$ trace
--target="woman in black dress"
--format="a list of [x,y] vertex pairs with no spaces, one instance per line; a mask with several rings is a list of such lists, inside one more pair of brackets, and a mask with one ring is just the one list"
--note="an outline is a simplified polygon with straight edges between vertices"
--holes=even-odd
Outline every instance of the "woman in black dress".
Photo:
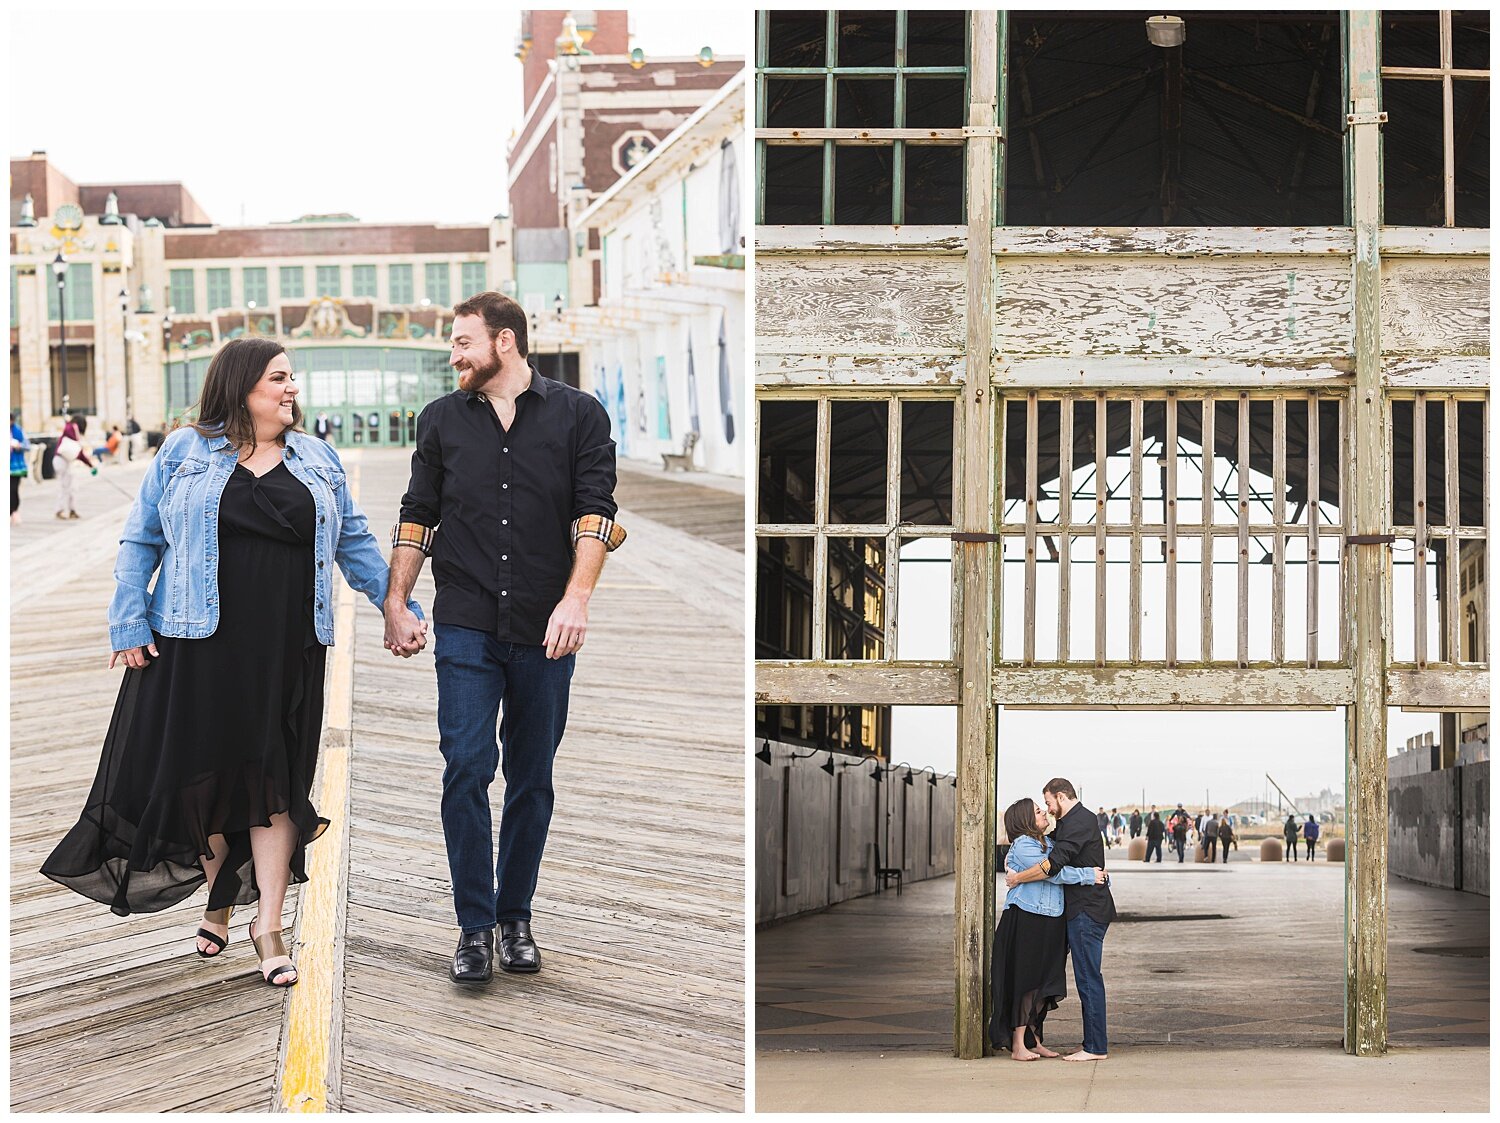
[[[354,586],[383,599],[388,570],[358,508],[334,505],[332,479],[342,486],[342,472],[329,446],[301,435],[296,386],[286,352],[272,341],[251,339],[230,342],[217,354],[206,375],[196,424],[171,436],[158,475],[205,480],[196,503],[183,497],[189,483],[143,488],[125,538],[157,550],[158,582],[183,581],[182,568],[198,566],[215,576],[201,595],[218,603],[218,626],[206,638],[173,638],[157,626],[147,644],[113,652],[109,666],[123,659],[127,668],[84,815],[44,863],[43,874],[123,915],[167,909],[207,882],[210,896],[198,935],[197,954],[210,958],[225,949],[232,906],[259,903],[250,931],[266,982],[285,988],[298,980],[281,939],[283,901],[289,882],[305,882],[304,849],[328,827],[310,800],[321,728],[326,647],[318,638],[319,620],[331,640],[331,607],[316,598],[315,558],[329,547],[326,524],[333,521],[338,562]],[[423,625],[399,655],[413,654],[426,642]],[[186,562],[161,563],[167,537]],[[127,578],[123,551],[116,577],[133,588],[139,574]],[[156,528],[150,534],[131,531],[135,519]],[[324,488],[321,511],[312,489]],[[221,487],[216,511],[209,493]]]

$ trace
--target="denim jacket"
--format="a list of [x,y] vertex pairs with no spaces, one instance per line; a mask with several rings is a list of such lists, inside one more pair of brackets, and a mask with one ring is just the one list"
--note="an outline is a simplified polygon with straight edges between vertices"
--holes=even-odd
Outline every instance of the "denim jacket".
[[[218,522],[221,496],[238,460],[233,447],[225,437],[207,438],[188,426],[169,434],[148,469],[124,528],[114,574],[117,586],[108,611],[111,650],[120,651],[153,643],[153,631],[167,637],[203,638],[214,634],[219,620],[218,562],[219,556]],[[302,433],[288,430],[283,458],[290,472],[311,491],[318,525],[314,553],[315,628],[319,643],[334,645],[331,563],[337,563],[349,585],[382,609],[389,579],[389,568],[365,516],[350,498],[343,467],[331,445]],[[411,610],[422,617],[418,602],[408,601]]]
[[[1009,889],[1006,896],[1004,909],[1014,905],[1028,912],[1049,916],[1061,916],[1064,909],[1063,884],[1091,884],[1095,879],[1091,869],[1080,867],[1064,867],[1046,880],[1025,883]],[[1011,843],[1006,860],[1006,869],[1021,872],[1039,863],[1051,850],[1050,841],[1046,845],[1028,836],[1023,836]]]

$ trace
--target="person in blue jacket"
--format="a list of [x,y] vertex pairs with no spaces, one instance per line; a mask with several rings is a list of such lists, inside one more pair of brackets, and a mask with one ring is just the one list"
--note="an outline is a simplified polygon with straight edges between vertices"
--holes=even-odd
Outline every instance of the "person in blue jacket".
[[19,525],[20,486],[23,479],[28,475],[29,469],[27,455],[32,446],[20,424],[20,414],[18,409],[12,416],[10,439],[10,464],[11,486],[10,512],[12,525]]
[[1313,814],[1309,814],[1302,831],[1306,852],[1306,856],[1309,861],[1313,861],[1315,847],[1320,835],[1320,827]]
[[[326,649],[334,643],[334,569],[378,608],[384,608],[390,570],[332,446],[303,432],[291,362],[282,346],[269,339],[249,338],[227,342],[208,366],[195,421],[171,433],[148,468],[122,534],[109,613],[110,668],[123,661],[127,668],[83,815],[49,856],[41,873],[122,915],[163,910],[208,886],[208,905],[198,930],[197,954],[210,959],[226,949],[231,907],[258,904],[249,932],[266,984],[285,988],[298,980],[282,939],[284,897],[290,882],[306,882],[304,849],[330,825],[310,802],[322,727]],[[410,629],[411,644],[394,653],[409,657],[426,644],[415,601],[387,610]]]
[[[1106,874],[1102,868],[1064,866],[1048,878],[1015,886],[1007,892],[995,934],[992,963],[993,1000],[990,1038],[996,1049],[1009,1049],[1013,1060],[1028,1061],[1060,1055],[1042,1045],[1045,1016],[1067,995],[1065,968],[1067,944],[1063,884],[1103,884]],[[1005,868],[1017,872],[1029,869],[1044,860],[1053,848],[1045,834],[1051,827],[1046,811],[1028,797],[1014,802],[1004,813],[1003,824],[1010,842]]]

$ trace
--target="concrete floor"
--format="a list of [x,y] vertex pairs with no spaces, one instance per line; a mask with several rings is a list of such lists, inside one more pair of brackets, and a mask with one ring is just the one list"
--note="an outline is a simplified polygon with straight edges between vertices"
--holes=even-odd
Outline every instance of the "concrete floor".
[[[1407,1086],[1414,1071],[1423,1083],[1459,1065],[1469,1090],[1487,1098],[1489,1025],[1488,899],[1394,880],[1389,887],[1389,993],[1392,1062],[1359,1062],[1341,1053],[1343,994],[1343,866],[1329,863],[1267,864],[1236,860],[1225,866],[1127,863],[1116,850],[1111,874],[1121,920],[1111,927],[1105,947],[1112,1071],[1137,1070],[1147,1095],[1163,1090],[1151,1073],[1169,1067],[1173,1093],[1189,1085],[1209,1098],[1237,1079],[1249,1093],[1268,1059],[1280,1080],[1308,1079],[1310,1089],[1329,1088],[1319,1107],[1338,1111],[1357,1101],[1318,1074],[1325,1068],[1358,1076],[1355,1085],[1373,1093],[1388,1073],[1392,1088]],[[1027,1070],[1004,1057],[963,1064],[952,1059],[952,877],[856,900],[757,933],[757,1104],[763,1110],[818,1109],[825,1078],[844,1088],[874,1089],[865,1068],[882,1057],[883,1072],[903,1079],[878,1084],[902,1102],[876,1097],[866,1105],[886,1109],[934,1105],[916,1096],[930,1071],[934,1090],[955,1090],[943,1109],[994,1109],[1000,1105],[958,1094],[975,1065]],[[1070,996],[1048,1020],[1048,1044],[1066,1053],[1081,1042],[1081,1025],[1069,970]],[[1172,1045],[1215,1049],[1209,1064],[1199,1051]]]

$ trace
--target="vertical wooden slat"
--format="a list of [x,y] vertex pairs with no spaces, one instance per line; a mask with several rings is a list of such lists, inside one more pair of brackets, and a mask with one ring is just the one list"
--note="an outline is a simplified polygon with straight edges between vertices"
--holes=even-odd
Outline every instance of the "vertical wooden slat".
[[829,517],[829,493],[831,422],[831,401],[821,398],[817,403],[815,450],[815,525],[812,610],[812,658],[817,660],[826,658],[827,580],[828,576],[827,539],[826,525]]
[[884,632],[884,659],[896,659],[897,643],[897,605],[899,597],[899,540],[896,529],[901,520],[900,492],[902,442],[902,399],[892,394],[887,400],[888,425],[886,482],[887,488],[886,524],[887,528],[885,585],[886,593],[886,612]]
[[1143,512],[1143,426],[1142,422],[1143,402],[1138,395],[1130,398],[1131,486],[1130,513],[1131,523],[1129,591],[1129,658],[1132,663],[1139,663],[1141,655],[1142,532]]
[[1418,668],[1424,667],[1427,661],[1427,522],[1426,499],[1427,470],[1426,449],[1426,395],[1418,392],[1413,405],[1412,456],[1414,545],[1413,556],[1413,573],[1415,661]]
[[1175,666],[1177,662],[1177,447],[1177,400],[1175,391],[1169,391],[1165,401],[1165,450],[1166,454],[1165,493],[1166,564],[1165,577],[1166,620],[1165,625],[1165,659],[1168,666]]
[[1272,589],[1272,661],[1279,665],[1285,661],[1286,564],[1284,524],[1286,485],[1285,443],[1286,437],[1286,399],[1278,395],[1273,402],[1273,521],[1274,537],[1272,553],[1273,560]]
[[[975,1059],[987,1052],[989,955],[994,927],[996,740],[991,678],[996,601],[992,575],[999,551],[994,544],[978,542],[959,546],[964,593],[962,667],[959,725],[955,871],[955,1052],[960,1058]],[[994,9],[970,12],[970,95],[967,123],[976,132],[965,145],[968,216],[966,252],[966,369],[963,412],[966,469],[963,475],[963,530],[994,533],[995,416],[991,371],[994,306],[993,206],[995,194],[998,18]]]
[[1460,616],[1459,553],[1460,539],[1456,533],[1461,524],[1458,447],[1458,400],[1449,394],[1444,401],[1445,438],[1444,443],[1445,469],[1445,506],[1447,538],[1444,591],[1444,661],[1453,665],[1459,661],[1460,648],[1459,643]]
[[1378,539],[1389,532],[1388,401],[1381,380],[1380,312],[1381,140],[1376,115],[1380,107],[1380,11],[1354,9],[1343,17],[1347,31],[1347,110],[1357,116],[1347,130],[1348,178],[1355,239],[1353,286],[1354,385],[1349,399],[1353,437],[1350,532],[1370,539],[1345,547],[1345,556],[1351,555],[1352,664],[1354,682],[1346,762],[1349,843],[1345,866],[1346,982],[1344,1050],[1362,1056],[1383,1055],[1387,1048],[1387,859],[1388,837],[1387,691],[1389,639],[1389,548]]
[[[825,29],[826,56],[829,72],[825,77],[825,127],[836,127],[836,87],[833,70],[838,64],[838,14],[836,10],[827,10]],[[824,225],[834,224],[835,220],[834,192],[835,188],[836,147],[833,140],[824,140],[823,145],[823,174],[822,221]]]
[[1452,61],[1452,11],[1442,9],[1439,13],[1440,49],[1440,66],[1442,70],[1443,158],[1445,227],[1454,227],[1456,223],[1455,188],[1455,148]]
[[1310,669],[1318,666],[1319,610],[1319,538],[1321,479],[1320,472],[1319,399],[1315,393],[1308,396],[1307,431],[1308,435],[1306,524],[1307,544],[1306,620],[1307,636],[1306,664]]
[[1067,662],[1069,658],[1069,639],[1071,615],[1071,533],[1072,515],[1071,508],[1074,400],[1065,396],[1060,402],[1059,469],[1058,561],[1059,565],[1058,587],[1059,593],[1057,656],[1059,662]]
[[[906,10],[898,10],[895,14],[896,19],[895,38],[895,65],[897,69],[894,82],[893,122],[895,127],[900,128],[905,126],[908,90],[906,77],[903,71],[906,64],[908,40],[908,14]],[[892,198],[891,222],[898,225],[904,223],[904,204],[906,188],[905,175],[905,142],[899,140],[892,142],[891,153]]]
[[1214,496],[1213,481],[1215,446],[1215,399],[1206,396],[1202,402],[1201,423],[1202,508],[1201,512],[1202,536],[1200,571],[1200,641],[1202,662],[1208,663],[1213,661],[1213,585],[1214,541],[1212,530],[1214,519]]
[[1025,548],[1023,606],[1023,664],[1029,666],[1035,662],[1036,603],[1037,492],[1038,422],[1038,397],[1036,389],[1028,393],[1026,404],[1025,441]]
[[1107,466],[1107,410],[1106,395],[1101,392],[1096,395],[1095,412],[1095,486],[1096,500],[1095,525],[1095,666],[1103,666],[1106,661],[1106,630],[1107,626],[1106,595],[1107,574],[1106,570]]
[[1238,516],[1237,587],[1237,661],[1244,668],[1249,662],[1249,482],[1250,464],[1249,441],[1249,398],[1247,393],[1240,392],[1237,413],[1236,474],[1238,482],[1237,512]]

